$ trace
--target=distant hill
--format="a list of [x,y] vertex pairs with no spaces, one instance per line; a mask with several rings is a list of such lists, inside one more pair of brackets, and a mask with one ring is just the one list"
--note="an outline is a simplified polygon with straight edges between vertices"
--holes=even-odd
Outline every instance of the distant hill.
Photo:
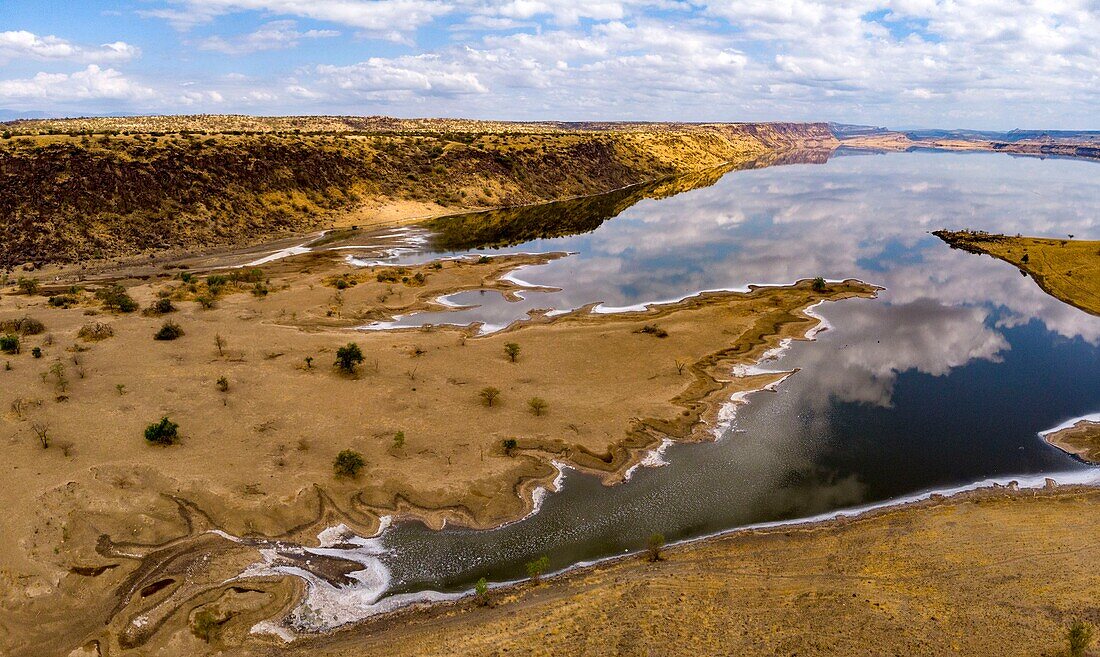
[[45,119],[51,117],[48,113],[40,111],[18,110],[6,109],[0,108],[0,122],[14,121],[24,119]]

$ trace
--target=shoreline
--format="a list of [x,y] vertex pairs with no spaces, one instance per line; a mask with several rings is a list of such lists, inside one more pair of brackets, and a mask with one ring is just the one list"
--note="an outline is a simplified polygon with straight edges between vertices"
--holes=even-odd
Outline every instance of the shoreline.
[[[668,543],[661,552],[676,554],[741,538],[772,535],[782,531],[788,535],[790,530],[809,533],[836,531],[853,523],[868,522],[896,513],[917,512],[975,501],[1021,496],[1027,494],[1038,496],[1066,494],[1080,491],[1091,493],[1100,488],[1100,467],[1033,475],[1002,475],[956,486],[931,489],[878,502],[845,508],[800,518],[754,523]],[[473,588],[454,592],[424,591],[394,595],[396,604],[376,613],[317,632],[295,633],[289,641],[287,635],[273,632],[270,627],[254,627],[252,631],[275,634],[287,644],[308,644],[312,640],[334,640],[345,634],[364,632],[369,636],[391,624],[444,616],[453,611],[461,611],[475,603]],[[641,569],[643,549],[580,562],[542,575],[542,583],[549,584],[573,581],[596,569],[625,565],[634,560]],[[500,582],[488,582],[489,590],[497,597],[520,593],[532,587],[530,577]],[[384,605],[389,598],[378,599],[378,605]],[[381,532],[370,539],[381,538]]]

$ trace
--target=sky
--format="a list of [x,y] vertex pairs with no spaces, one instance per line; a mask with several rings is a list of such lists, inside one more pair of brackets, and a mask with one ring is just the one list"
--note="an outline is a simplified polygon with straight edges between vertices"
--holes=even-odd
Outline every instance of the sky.
[[1100,0],[42,0],[0,0],[0,108],[18,113],[40,112],[50,115],[237,113],[268,115],[339,114],[500,119],[737,121],[824,120],[894,127],[1100,129]]

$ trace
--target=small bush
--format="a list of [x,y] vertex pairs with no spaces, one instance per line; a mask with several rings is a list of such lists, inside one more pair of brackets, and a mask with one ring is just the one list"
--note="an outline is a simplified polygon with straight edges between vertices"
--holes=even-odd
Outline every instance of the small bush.
[[218,618],[219,614],[215,610],[209,609],[202,609],[195,614],[191,623],[191,632],[198,638],[208,643],[216,638],[220,630],[221,624]]
[[109,324],[98,322],[83,325],[78,332],[78,337],[88,342],[100,341],[114,336],[113,329]]
[[64,308],[66,309],[76,304],[78,300],[75,296],[64,294],[58,294],[60,295],[49,296],[48,303],[51,307],[60,308]]
[[14,334],[5,334],[0,337],[0,351],[9,354],[16,354],[20,353],[20,339],[18,335]]
[[548,557],[544,555],[533,561],[526,563],[526,569],[527,573],[534,583],[538,584],[541,580],[542,574],[546,571],[549,566],[549,561]]
[[1067,637],[1069,653],[1071,657],[1082,657],[1092,643],[1094,631],[1090,625],[1081,621],[1077,621],[1072,624],[1067,633]]
[[159,298],[152,306],[152,310],[157,314],[167,314],[175,311],[176,309],[169,298]]
[[349,373],[353,373],[357,365],[362,362],[364,358],[361,349],[357,344],[352,342],[338,349],[336,353],[337,358],[335,365],[345,372]]
[[229,383],[227,377],[222,376],[216,381],[216,385],[219,391],[223,392],[227,392],[229,389]]
[[653,335],[659,338],[664,338],[668,336],[667,330],[662,329],[655,325],[650,325],[646,324],[639,331],[640,333]]
[[506,455],[512,455],[518,444],[517,440],[509,438],[502,441],[502,446],[503,450]]
[[115,284],[96,291],[95,296],[101,300],[105,308],[119,312],[127,313],[136,311],[139,308],[137,302],[128,294],[123,286]]
[[28,295],[32,295],[37,293],[39,289],[39,282],[34,279],[26,277],[20,277],[17,282],[17,286],[21,293]]
[[360,453],[349,449],[345,449],[338,454],[334,461],[334,472],[338,476],[354,478],[365,464],[365,461]]
[[540,416],[545,413],[548,406],[547,402],[541,398],[537,397],[533,397],[528,400],[528,405],[532,413],[537,416]]
[[33,357],[37,359],[42,357],[43,353],[41,349],[42,348],[35,346],[31,351]]
[[501,392],[499,389],[490,386],[482,389],[478,394],[486,406],[491,407],[499,396]]
[[815,277],[812,282],[812,289],[816,292],[821,292],[825,291],[826,287],[826,280],[822,277]]
[[174,340],[184,335],[184,331],[180,325],[171,321],[166,321],[157,332],[154,336],[154,339],[163,341]]
[[215,300],[212,296],[208,295],[199,295],[195,297],[196,302],[198,302],[203,309],[212,309],[215,305]]
[[475,584],[475,594],[477,602],[480,606],[488,606],[490,601],[488,594],[488,583],[485,577],[481,577]]
[[661,551],[665,545],[665,538],[663,534],[659,533],[653,533],[647,541],[647,553],[649,561],[654,562],[660,561],[664,558],[661,555]]
[[515,342],[505,343],[504,350],[507,356],[511,362],[515,363],[521,350],[520,346]]
[[172,445],[178,442],[178,424],[171,422],[166,415],[158,422],[148,425],[144,433],[145,438],[149,443],[159,445]]
[[477,263],[478,264],[487,264],[491,262],[491,258],[489,256],[483,255],[478,258]]
[[42,333],[47,329],[41,321],[25,316],[21,318],[0,321],[0,332],[22,335],[22,336],[35,335]]

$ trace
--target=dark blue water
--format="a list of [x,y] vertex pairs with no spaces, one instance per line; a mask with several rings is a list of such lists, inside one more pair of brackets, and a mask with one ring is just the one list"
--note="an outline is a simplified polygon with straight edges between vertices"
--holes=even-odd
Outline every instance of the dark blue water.
[[640,468],[626,484],[608,488],[593,477],[567,472],[563,491],[548,497],[537,515],[494,531],[451,528],[435,533],[416,523],[401,523],[383,534],[384,562],[392,578],[390,592],[465,589],[480,577],[501,581],[522,577],[526,561],[547,554],[554,569],[639,548],[656,531],[673,541],[754,523],[801,517],[998,476],[1074,471],[1088,467],[1042,442],[1037,433],[1072,417],[1100,411],[1100,319],[1056,301],[1008,264],[950,249],[927,232],[941,228],[971,228],[998,232],[1100,239],[1100,164],[1079,161],[1014,158],[999,154],[910,153],[836,157],[823,164],[801,164],[730,173],[713,185],[661,200],[633,199],[614,216],[590,222],[571,220],[589,233],[523,242],[496,252],[568,250],[576,255],[518,273],[527,282],[562,287],[558,293],[529,293],[523,303],[510,304],[493,293],[461,298],[480,307],[449,315],[448,321],[506,323],[534,307],[568,308],[599,300],[616,307],[679,297],[705,289],[742,287],[750,283],[783,283],[820,275],[833,279],[856,277],[888,288],[876,299],[839,302],[818,309],[831,325],[815,342],[797,342],[771,367],[800,370],[772,392],[757,393],[739,411],[732,429],[715,443],[669,447],[664,468]]

